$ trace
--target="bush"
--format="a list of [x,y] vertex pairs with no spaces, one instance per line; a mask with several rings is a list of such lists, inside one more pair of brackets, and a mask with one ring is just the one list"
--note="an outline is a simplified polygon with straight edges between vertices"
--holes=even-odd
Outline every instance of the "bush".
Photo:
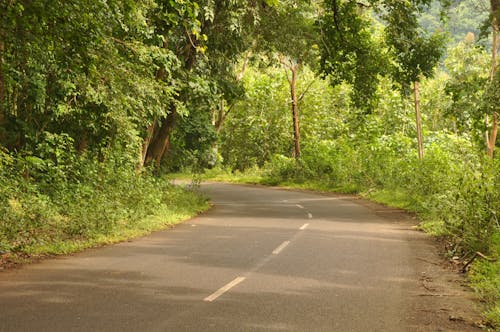
[[[154,177],[147,171],[139,174],[132,167],[126,166],[110,158],[105,162],[94,161],[83,157],[72,161],[71,172],[68,167],[62,172],[43,173],[43,164],[33,162],[35,158],[15,157],[0,151],[2,155],[0,166],[0,251],[27,253],[46,250],[51,251],[62,242],[84,241],[91,242],[106,235],[111,237],[125,229],[133,229],[138,227],[142,220],[153,216],[178,214],[179,216],[194,213],[205,205],[205,200],[195,192],[188,192],[170,185],[166,179]],[[15,167],[21,164],[28,165],[30,172],[18,172]],[[61,169],[67,166],[63,163],[55,167]]]

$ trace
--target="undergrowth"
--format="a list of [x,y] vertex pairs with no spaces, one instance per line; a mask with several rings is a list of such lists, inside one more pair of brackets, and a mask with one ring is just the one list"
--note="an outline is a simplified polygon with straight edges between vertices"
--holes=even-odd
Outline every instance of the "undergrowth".
[[[208,208],[207,200],[200,193],[172,185],[166,178],[155,177],[146,171],[139,173],[114,161],[94,162],[83,159],[74,163],[71,169],[57,175],[58,165],[51,165],[50,170],[39,164],[40,160],[13,158],[3,153],[0,166],[0,264],[13,264],[37,256],[65,254],[81,250],[88,247],[117,242],[149,233],[184,220]],[[66,176],[72,174],[71,178]]]

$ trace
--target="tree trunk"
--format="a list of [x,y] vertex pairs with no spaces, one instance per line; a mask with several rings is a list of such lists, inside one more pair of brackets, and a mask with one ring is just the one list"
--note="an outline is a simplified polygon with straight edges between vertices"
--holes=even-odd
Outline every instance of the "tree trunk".
[[221,99],[220,106],[221,107],[217,110],[216,117],[214,123],[214,127],[217,135],[219,135],[226,117],[225,107],[225,103],[224,99]]
[[[491,65],[490,80],[492,84],[495,79],[497,67],[498,36],[499,30],[500,8],[500,0],[490,0],[490,6],[492,21],[491,20],[492,32],[492,50]],[[498,130],[498,115],[495,111],[492,116],[492,126],[490,134],[487,129],[485,133],[485,141],[487,148],[487,155],[491,158],[493,158]],[[485,117],[485,122],[486,128],[488,127],[488,114]]]
[[489,137],[488,146],[488,155],[491,159],[492,158],[494,157],[494,153],[497,135],[498,133],[498,117],[497,113],[493,113],[493,118],[492,129]]
[[494,78],[496,73],[497,63],[498,41],[498,31],[499,27],[496,18],[493,18],[492,25],[492,48],[491,61],[490,80],[494,81],[493,80]]
[[145,164],[147,165],[154,161],[156,166],[159,167],[162,159],[166,151],[168,151],[169,146],[170,142],[170,135],[174,129],[177,112],[176,106],[173,103],[170,108],[170,112],[167,116],[162,122],[161,126],[153,136],[148,146],[145,159]]
[[0,31],[0,126],[5,120],[5,112],[4,108],[5,98],[5,80],[3,72],[4,53],[5,51],[5,43],[3,39],[3,35]]
[[292,64],[290,68],[292,75],[290,82],[290,89],[292,104],[293,129],[294,133],[294,158],[299,159],[301,154],[300,145],[300,134],[299,123],[298,104],[298,100],[296,91],[296,87],[298,66],[297,64]]
[[415,80],[414,85],[414,100],[415,104],[416,126],[417,133],[418,151],[418,156],[420,160],[422,160],[424,155],[423,143],[422,126],[421,116],[420,109],[419,83],[420,82],[416,81]]
[[148,127],[147,132],[142,145],[141,156],[141,160],[137,168],[139,170],[143,167],[144,167],[149,146],[157,127],[157,120],[155,119],[152,124]]

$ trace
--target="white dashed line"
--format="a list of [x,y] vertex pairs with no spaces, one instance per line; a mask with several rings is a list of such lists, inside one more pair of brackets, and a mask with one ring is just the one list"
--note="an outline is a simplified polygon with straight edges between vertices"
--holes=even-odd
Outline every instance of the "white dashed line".
[[309,225],[309,223],[307,223],[303,225],[300,227],[300,230],[302,230],[306,229]]
[[226,285],[221,288],[211,295],[205,298],[204,301],[207,302],[211,302],[213,301],[226,292],[232,288],[246,279],[245,277],[238,277]]
[[280,253],[290,242],[291,241],[286,241],[284,242],[272,252],[274,255],[275,253],[275,255]]
[[300,205],[301,204],[296,204],[297,207],[301,209],[304,209],[304,206]]
[[310,219],[314,218],[313,217],[311,213],[308,213],[308,218]]

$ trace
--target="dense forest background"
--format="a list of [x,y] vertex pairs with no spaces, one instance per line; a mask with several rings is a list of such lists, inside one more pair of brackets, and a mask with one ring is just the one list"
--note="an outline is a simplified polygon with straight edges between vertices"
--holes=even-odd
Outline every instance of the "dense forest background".
[[493,326],[500,326],[500,224],[500,163],[497,150],[500,75],[497,70],[499,2],[482,0],[449,1],[411,0],[322,1],[290,0],[219,1],[123,0],[9,0],[0,2],[0,252],[3,261],[30,255],[65,252],[153,229],[168,220],[184,218],[206,207],[204,199],[194,192],[170,185],[164,177],[175,172],[207,173],[234,179],[245,174],[260,182],[357,193],[420,213],[424,230],[444,237],[449,258],[462,262],[478,292],[488,304],[487,316]]

